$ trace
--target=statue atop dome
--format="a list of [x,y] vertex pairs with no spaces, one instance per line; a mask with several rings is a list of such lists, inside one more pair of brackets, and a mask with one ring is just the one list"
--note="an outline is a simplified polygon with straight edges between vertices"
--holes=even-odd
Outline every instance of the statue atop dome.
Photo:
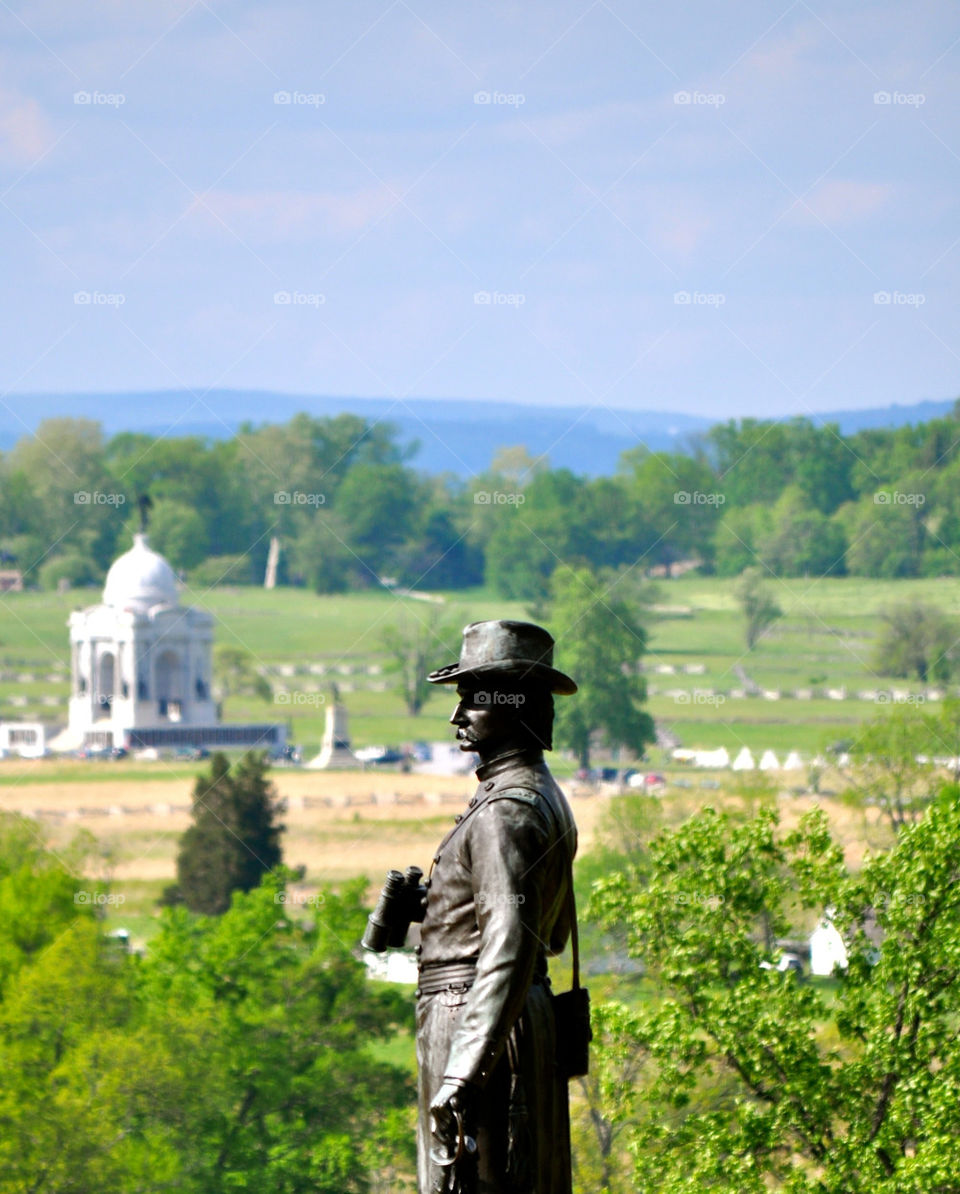
[[145,535],[148,529],[149,513],[154,503],[147,492],[138,496],[137,503],[140,513],[140,533]]

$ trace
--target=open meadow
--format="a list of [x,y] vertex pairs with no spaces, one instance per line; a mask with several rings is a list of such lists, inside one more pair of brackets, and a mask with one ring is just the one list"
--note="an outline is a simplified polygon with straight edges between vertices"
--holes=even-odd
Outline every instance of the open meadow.
[[[923,602],[960,615],[960,582],[952,578],[886,581],[857,578],[769,581],[783,614],[751,653],[746,651],[732,580],[690,576],[656,582],[656,599],[648,614],[649,642],[645,659],[651,713],[685,747],[788,751],[794,749],[810,754],[850,736],[860,722],[875,712],[874,702],[856,694],[892,689],[924,699],[928,691],[916,682],[896,681],[873,671],[872,658],[881,610],[896,603]],[[207,609],[215,618],[215,642],[246,648],[274,686],[273,703],[233,696],[225,704],[225,720],[285,720],[307,759],[319,748],[327,699],[334,681],[348,710],[354,746],[447,739],[450,693],[435,693],[418,718],[409,717],[391,684],[381,633],[402,615],[409,619],[425,616],[424,603],[381,591],[321,597],[303,589],[220,588],[201,590],[186,587],[182,601]],[[70,611],[98,601],[98,589],[64,593],[31,592],[0,594],[0,718],[65,721],[69,690],[67,621]],[[452,625],[493,617],[530,617],[522,603],[503,601],[483,589],[441,594]],[[764,695],[739,696],[754,686]],[[654,750],[651,761],[659,767],[665,762]],[[436,666],[449,661],[441,649]]]

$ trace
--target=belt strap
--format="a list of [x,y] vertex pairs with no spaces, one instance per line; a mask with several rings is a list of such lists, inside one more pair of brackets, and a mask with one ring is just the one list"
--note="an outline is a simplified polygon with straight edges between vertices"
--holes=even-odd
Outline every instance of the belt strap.
[[467,961],[458,963],[442,964],[424,967],[420,971],[417,995],[435,994],[453,987],[462,987],[466,990],[474,984],[476,973],[476,961]]

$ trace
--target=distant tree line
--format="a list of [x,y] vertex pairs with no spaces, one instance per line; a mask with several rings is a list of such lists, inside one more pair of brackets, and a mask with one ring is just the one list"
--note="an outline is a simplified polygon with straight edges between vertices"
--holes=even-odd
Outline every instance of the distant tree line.
[[285,425],[244,426],[230,439],[123,433],[106,438],[99,424],[84,419],[51,418],[0,457],[0,559],[25,571],[27,584],[96,583],[136,529],[136,497],[147,492],[152,498],[151,543],[195,584],[260,583],[273,537],[281,541],[278,582],[332,592],[392,582],[434,590],[489,584],[502,596],[542,604],[559,560],[572,566],[672,570],[678,563],[695,560],[706,571],[729,577],[758,566],[766,576],[930,576],[960,574],[960,417],[955,414],[914,426],[841,434],[837,425],[750,419],[720,423],[690,443],[688,452],[651,452],[641,445],[624,453],[615,475],[588,479],[515,448],[501,449],[485,473],[468,479],[418,472],[390,426],[347,414],[320,419],[301,413]]

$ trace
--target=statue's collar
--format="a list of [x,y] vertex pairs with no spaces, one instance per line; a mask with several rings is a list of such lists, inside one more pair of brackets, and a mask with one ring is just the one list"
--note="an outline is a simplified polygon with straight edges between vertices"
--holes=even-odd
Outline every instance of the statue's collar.
[[515,769],[518,765],[535,766],[543,763],[543,751],[538,748],[519,748],[504,753],[495,757],[477,768],[476,775],[480,781],[485,781],[493,778],[508,770]]

